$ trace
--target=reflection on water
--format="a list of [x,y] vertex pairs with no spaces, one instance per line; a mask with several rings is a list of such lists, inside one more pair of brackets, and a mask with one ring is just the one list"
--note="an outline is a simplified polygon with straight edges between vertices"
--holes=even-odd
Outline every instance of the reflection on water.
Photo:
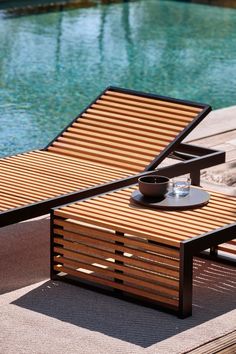
[[4,155],[44,146],[90,102],[107,86],[114,85],[212,104],[216,108],[233,105],[236,101],[236,75],[236,38],[235,34],[236,12],[230,9],[204,6],[175,1],[141,0],[129,2],[124,1],[109,5],[103,4],[88,8],[81,8],[71,11],[64,11],[19,17],[0,18],[0,155]]

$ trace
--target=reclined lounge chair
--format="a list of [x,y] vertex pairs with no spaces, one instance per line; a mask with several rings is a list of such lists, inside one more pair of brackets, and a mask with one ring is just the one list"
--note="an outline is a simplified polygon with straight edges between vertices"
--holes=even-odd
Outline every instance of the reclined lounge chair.
[[[0,159],[0,227],[48,213],[50,208],[114,189],[114,185],[118,187],[127,185],[135,181],[140,173],[154,169],[160,162],[178,147],[180,156],[186,149],[188,159],[193,158],[193,171],[224,162],[224,154],[221,153],[180,144],[189,132],[210,112],[211,108],[207,105],[200,104],[122,89],[109,87],[90,105],[46,147],[41,150],[32,151]],[[210,155],[206,160],[204,155]]]

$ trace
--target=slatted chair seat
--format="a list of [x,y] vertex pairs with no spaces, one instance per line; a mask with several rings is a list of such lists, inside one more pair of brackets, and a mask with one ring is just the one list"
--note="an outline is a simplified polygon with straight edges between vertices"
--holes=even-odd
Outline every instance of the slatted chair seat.
[[43,150],[39,150],[0,159],[0,178],[1,182],[0,195],[0,222],[1,226],[31,217],[48,213],[51,207],[71,201],[65,197],[77,199],[73,192],[90,189],[95,186],[107,184],[112,181],[121,180],[131,175],[155,168],[209,112],[211,108],[207,105],[178,100],[111,87],[107,89]]
[[86,188],[117,180],[129,175],[131,172],[113,167],[108,170],[102,164],[87,162],[78,158],[68,157],[51,152],[38,150],[8,158],[2,159],[1,164],[1,176],[0,209],[1,211],[22,206],[28,203],[35,203],[47,199],[73,192]]
[[[209,191],[211,199],[207,205],[193,210],[173,211],[167,211],[148,208],[134,203],[130,200],[130,196],[137,186],[118,190],[55,209],[52,214],[52,236],[51,273],[53,279],[63,279],[69,276],[78,281],[86,282],[111,289],[122,291],[121,295],[133,295],[143,300],[158,304],[176,312],[182,317],[190,315],[192,310],[192,278],[193,256],[208,248],[216,246],[223,243],[222,248],[230,246],[235,249],[236,243],[233,239],[236,232],[236,198]],[[223,241],[228,241],[225,247]]]

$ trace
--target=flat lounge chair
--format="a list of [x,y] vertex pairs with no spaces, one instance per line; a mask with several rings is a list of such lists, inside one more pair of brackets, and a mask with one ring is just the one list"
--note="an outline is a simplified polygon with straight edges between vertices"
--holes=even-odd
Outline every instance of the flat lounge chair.
[[[166,157],[178,147],[183,150],[187,148],[187,155],[191,157],[188,150],[192,148],[179,144],[193,128],[210,112],[211,108],[207,105],[179,100],[117,88],[109,87],[51,142],[48,146],[41,150],[32,151],[0,159],[0,178],[1,182],[0,195],[0,226],[3,226],[48,213],[51,208],[102,192],[112,190],[116,186],[124,186],[131,183],[140,172],[152,170]],[[224,162],[224,157],[222,153],[213,152],[213,159],[207,159],[206,165],[201,168]],[[209,149],[199,155],[210,154]]]

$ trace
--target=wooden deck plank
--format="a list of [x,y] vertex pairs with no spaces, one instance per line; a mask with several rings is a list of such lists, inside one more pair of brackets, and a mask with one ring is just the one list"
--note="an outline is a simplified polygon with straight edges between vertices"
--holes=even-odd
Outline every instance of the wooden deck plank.
[[199,347],[192,350],[188,351],[188,354],[232,354],[236,352],[236,331],[227,334],[213,340],[200,346]]

